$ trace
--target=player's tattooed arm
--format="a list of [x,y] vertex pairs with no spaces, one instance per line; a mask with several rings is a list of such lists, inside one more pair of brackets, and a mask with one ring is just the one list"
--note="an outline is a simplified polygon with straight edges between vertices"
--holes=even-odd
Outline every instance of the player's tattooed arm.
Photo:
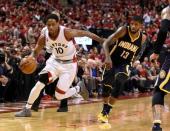
[[31,56],[36,57],[37,57],[41,50],[44,48],[45,44],[45,38],[42,34],[38,39],[37,43],[35,48],[31,54]]
[[65,34],[67,38],[67,39],[71,39],[75,37],[84,37],[85,36],[90,38],[100,43],[103,43],[105,41],[103,40],[105,39],[101,38],[95,34],[88,31],[81,30],[71,29],[67,29],[65,30]]
[[140,51],[132,62],[133,62],[140,59],[144,52],[146,48],[147,44],[149,41],[150,40],[148,40],[146,35],[142,34],[142,38],[141,49]]

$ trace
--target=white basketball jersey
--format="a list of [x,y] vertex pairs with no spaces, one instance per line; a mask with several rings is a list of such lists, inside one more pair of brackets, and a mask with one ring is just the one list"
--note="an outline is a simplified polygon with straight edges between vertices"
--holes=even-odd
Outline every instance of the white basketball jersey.
[[70,60],[74,58],[76,54],[76,50],[73,40],[69,41],[66,40],[64,32],[65,27],[61,26],[59,26],[59,33],[57,38],[55,39],[57,40],[52,40],[49,36],[48,28],[46,27],[43,28],[41,32],[41,35],[42,33],[45,37],[46,41],[45,45],[46,43],[46,49],[48,53],[52,53],[52,57],[55,57],[56,59],[65,60]]

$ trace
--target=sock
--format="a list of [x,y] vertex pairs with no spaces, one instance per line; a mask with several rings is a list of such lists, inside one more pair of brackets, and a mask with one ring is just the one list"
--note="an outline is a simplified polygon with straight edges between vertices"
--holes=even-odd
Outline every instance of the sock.
[[154,123],[154,126],[159,127],[160,127],[160,123]]
[[161,120],[154,120],[153,122],[155,127],[160,127],[161,123]]
[[31,109],[32,106],[33,105],[27,102],[26,107],[27,109]]
[[113,106],[114,105],[108,104],[106,111],[107,114],[109,114]]
[[29,109],[33,106],[32,105],[36,99],[37,99],[39,95],[41,90],[45,87],[45,84],[42,83],[38,81],[31,91],[31,92],[28,99],[26,106],[27,109]]
[[105,103],[104,102],[102,112],[104,115],[107,109],[108,105],[109,104]]

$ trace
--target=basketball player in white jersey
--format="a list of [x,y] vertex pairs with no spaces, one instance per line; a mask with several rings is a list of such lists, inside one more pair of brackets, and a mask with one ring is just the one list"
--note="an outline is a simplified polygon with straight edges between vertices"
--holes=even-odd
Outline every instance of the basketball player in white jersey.
[[77,69],[77,64],[75,54],[76,56],[76,49],[72,39],[75,37],[81,37],[86,36],[101,43],[105,40],[92,33],[85,31],[81,30],[69,29],[59,25],[59,17],[55,14],[51,14],[47,16],[46,21],[46,25],[47,27],[43,34],[41,34],[39,38],[36,46],[34,50],[31,55],[31,56],[36,57],[39,53],[44,47],[45,45],[49,45],[50,49],[52,53],[51,57],[47,60],[46,65],[43,70],[39,73],[39,79],[31,91],[31,92],[26,105],[21,111],[16,113],[15,116],[18,117],[31,117],[31,110],[30,110],[32,105],[39,95],[41,90],[48,84],[52,82],[56,79],[59,78],[59,80],[56,86],[55,95],[58,100],[61,100],[70,97],[76,93],[80,93],[84,99],[88,99],[88,92],[83,83],[79,82],[76,87],[70,88],[71,85],[76,75]]

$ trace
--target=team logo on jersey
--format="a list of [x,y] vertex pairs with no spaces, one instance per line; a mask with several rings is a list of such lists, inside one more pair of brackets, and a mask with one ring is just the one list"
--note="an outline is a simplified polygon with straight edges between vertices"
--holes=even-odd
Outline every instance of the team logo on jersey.
[[166,77],[166,73],[165,70],[161,70],[160,73],[160,75],[159,75],[161,79],[164,79]]

